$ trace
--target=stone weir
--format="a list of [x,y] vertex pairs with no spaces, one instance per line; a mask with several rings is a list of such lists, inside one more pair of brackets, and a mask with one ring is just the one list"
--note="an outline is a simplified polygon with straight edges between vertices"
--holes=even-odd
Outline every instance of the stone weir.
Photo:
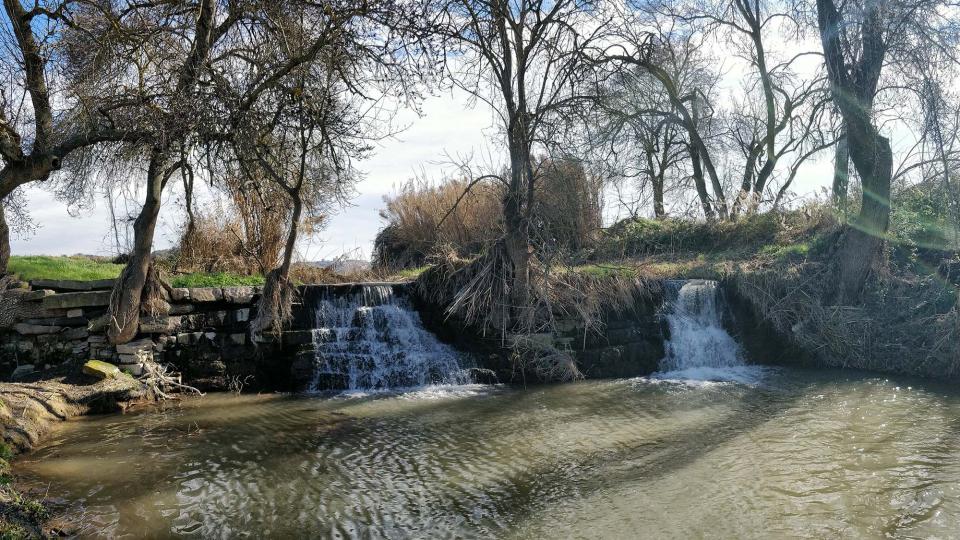
[[[169,293],[169,313],[141,319],[138,336],[132,342],[115,346],[108,344],[105,333],[112,282],[42,282],[0,293],[0,380],[37,378],[41,372],[69,362],[74,364],[94,359],[107,361],[134,375],[139,374],[142,355],[176,366],[186,381],[203,389],[322,389],[368,385],[416,384],[418,369],[426,382],[459,381],[453,365],[491,369],[500,382],[534,382],[528,374],[516,373],[505,340],[481,336],[446,316],[442,308],[422,302],[412,285],[404,283],[353,283],[301,286],[290,326],[279,336],[251,336],[250,326],[261,292],[258,287],[174,288]],[[626,311],[603,313],[603,332],[586,331],[575,319],[559,317],[553,333],[527,337],[553,348],[572,352],[582,373],[589,378],[630,377],[655,372],[664,354],[666,330],[660,311],[663,302],[662,287],[653,287],[650,295]],[[456,350],[469,352],[452,364],[446,358]],[[394,371],[383,363],[396,362],[401,366]]]
[[89,282],[39,280],[0,293],[0,380],[36,379],[42,372],[95,359],[113,363],[132,375],[141,374],[140,360],[144,354],[175,366],[189,383],[204,389],[270,388],[275,389],[299,389],[305,387],[308,369],[301,365],[299,371],[292,370],[297,359],[312,358],[314,353],[315,307],[321,297],[350,297],[372,288],[389,287],[399,296],[407,295],[405,284],[395,283],[315,285],[300,287],[291,325],[279,336],[251,336],[250,320],[255,317],[261,291],[260,287],[222,287],[174,288],[169,291],[169,313],[141,318],[138,335],[128,343],[114,346],[108,343],[105,333],[107,325],[106,311],[110,301],[113,280]]

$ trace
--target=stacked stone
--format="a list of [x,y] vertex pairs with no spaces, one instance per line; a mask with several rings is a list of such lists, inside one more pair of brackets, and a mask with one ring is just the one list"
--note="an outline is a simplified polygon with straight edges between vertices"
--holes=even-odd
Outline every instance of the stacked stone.
[[63,361],[87,356],[90,351],[90,326],[92,321],[102,317],[109,302],[110,290],[113,280],[87,282],[44,280],[30,283],[35,289],[21,293],[18,298],[22,311],[28,315],[12,326],[12,330],[3,340],[3,349],[0,353],[0,359],[17,365],[16,372],[18,377],[26,375],[37,369],[46,369]]

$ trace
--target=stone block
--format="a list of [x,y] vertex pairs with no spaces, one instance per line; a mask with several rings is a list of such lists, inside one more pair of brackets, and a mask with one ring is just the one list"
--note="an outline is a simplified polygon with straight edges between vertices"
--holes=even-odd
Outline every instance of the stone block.
[[41,289],[37,290],[34,290],[24,294],[20,297],[24,301],[39,301],[46,297],[56,294],[53,290],[45,289]]
[[44,297],[41,302],[41,307],[45,309],[69,309],[74,308],[107,306],[110,303],[111,291],[98,291],[94,292],[81,292],[57,294]]
[[143,375],[144,371],[143,365],[139,363],[135,364],[129,364],[121,366],[123,371],[135,377],[139,377]]
[[106,336],[98,335],[92,335],[88,337],[87,342],[93,344],[101,344],[107,342]]
[[172,301],[179,302],[185,302],[191,300],[190,291],[188,288],[172,288],[170,292],[170,296]]
[[183,315],[193,313],[197,308],[192,304],[172,304],[169,311],[169,315]]
[[252,300],[254,295],[254,291],[253,287],[237,286],[239,287],[226,287],[222,289],[223,299],[229,303],[240,304],[249,304]]
[[240,334],[231,334],[229,337],[230,342],[236,345],[244,345],[246,342],[246,338],[247,338],[246,334],[238,333]]
[[63,328],[59,326],[36,325],[34,324],[19,323],[14,326],[15,331],[22,335],[37,335],[52,334],[61,332]]
[[248,322],[250,318],[250,308],[245,308],[243,309],[239,309],[234,312],[234,322]]
[[119,354],[119,363],[122,365],[138,364],[141,362],[140,355],[136,354]]
[[119,354],[135,354],[140,351],[152,351],[154,344],[153,340],[148,338],[129,342],[124,344],[120,344],[116,346],[116,349]]
[[191,301],[201,303],[214,302],[222,300],[222,290],[219,288],[190,288],[189,291]]
[[75,328],[69,328],[64,331],[61,335],[63,339],[68,340],[72,340],[85,339],[88,337],[89,333],[85,327],[77,327]]
[[115,279],[96,280],[88,281],[64,280],[54,280],[40,279],[31,281],[31,286],[34,288],[52,289],[60,291],[87,291],[106,290],[111,289],[114,285]]
[[150,334],[164,334],[174,332],[181,322],[179,317],[162,317],[142,317],[139,328],[141,333]]
[[16,381],[34,372],[36,367],[32,364],[25,364],[19,366],[15,368],[10,377],[12,381]]
[[83,309],[78,308],[76,309],[71,309],[67,311],[67,317],[70,318],[78,318],[83,317],[83,313],[84,313]]
[[32,318],[21,321],[23,323],[33,325],[51,326],[72,327],[85,327],[89,323],[88,319],[81,317],[49,317],[47,318]]
[[119,375],[120,371],[117,367],[109,363],[98,360],[90,360],[84,364],[82,369],[83,373],[92,376],[102,379],[109,378],[113,378]]

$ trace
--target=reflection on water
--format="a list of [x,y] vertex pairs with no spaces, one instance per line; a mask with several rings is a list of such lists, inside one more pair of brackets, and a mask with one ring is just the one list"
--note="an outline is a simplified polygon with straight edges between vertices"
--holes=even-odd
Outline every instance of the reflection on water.
[[17,468],[29,485],[65,496],[60,507],[83,523],[85,536],[303,537],[307,536],[568,538],[823,537],[956,537],[960,532],[960,397],[945,388],[840,372],[767,371],[757,382],[696,384],[658,380],[595,381],[522,390],[477,386],[331,398],[207,396],[162,411],[69,422],[46,446],[22,459]]

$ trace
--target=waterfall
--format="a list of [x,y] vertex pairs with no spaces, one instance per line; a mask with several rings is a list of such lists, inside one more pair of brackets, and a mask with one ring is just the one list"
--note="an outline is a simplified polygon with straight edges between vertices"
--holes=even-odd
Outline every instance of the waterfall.
[[462,368],[458,353],[440,341],[423,327],[419,316],[406,299],[395,295],[390,285],[362,285],[358,291],[337,295],[326,291],[320,298],[315,309],[316,320],[313,338],[315,354],[314,377],[309,389],[316,391],[334,388],[345,388],[349,390],[373,390],[423,386],[433,384],[465,384],[471,382],[467,371]]
[[659,378],[673,378],[719,380],[741,380],[746,373],[753,370],[743,360],[739,344],[723,328],[721,322],[721,310],[722,304],[717,282],[708,280],[691,280],[679,282],[668,282],[669,301],[665,315],[670,335],[665,344],[665,357],[661,360]]

